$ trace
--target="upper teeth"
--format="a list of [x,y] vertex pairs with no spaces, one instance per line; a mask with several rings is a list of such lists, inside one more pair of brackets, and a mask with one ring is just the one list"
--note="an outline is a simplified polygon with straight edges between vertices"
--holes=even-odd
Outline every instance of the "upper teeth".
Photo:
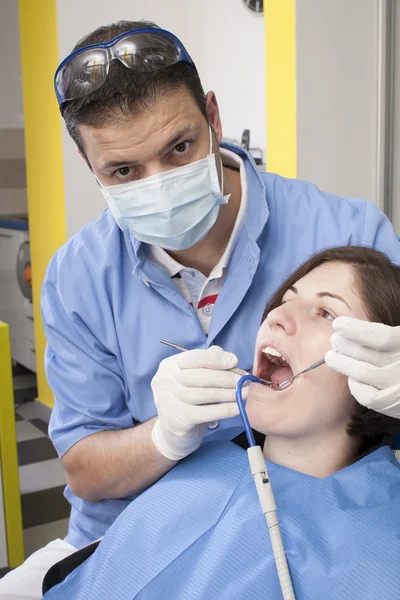
[[280,363],[282,361],[286,362],[286,359],[274,348],[270,347],[266,347],[262,349],[262,352],[266,355],[267,355],[268,359],[272,362]]

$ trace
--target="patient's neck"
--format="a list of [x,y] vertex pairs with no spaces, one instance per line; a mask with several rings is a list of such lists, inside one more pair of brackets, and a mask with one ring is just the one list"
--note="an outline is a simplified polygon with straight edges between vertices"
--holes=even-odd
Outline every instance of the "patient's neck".
[[326,477],[350,464],[355,459],[355,451],[350,438],[342,428],[337,431],[331,431],[313,436],[307,436],[296,438],[289,438],[267,435],[264,446],[264,457],[268,460],[300,472],[319,478]]

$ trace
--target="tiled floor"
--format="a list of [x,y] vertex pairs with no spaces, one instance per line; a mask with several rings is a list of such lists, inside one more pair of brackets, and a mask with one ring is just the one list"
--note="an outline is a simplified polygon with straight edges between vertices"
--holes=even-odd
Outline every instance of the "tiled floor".
[[14,393],[19,471],[25,550],[26,557],[55,538],[66,536],[70,506],[63,496],[63,492],[66,482],[63,467],[51,442],[47,435],[50,409],[34,400],[37,394],[35,375],[20,369],[14,374]]

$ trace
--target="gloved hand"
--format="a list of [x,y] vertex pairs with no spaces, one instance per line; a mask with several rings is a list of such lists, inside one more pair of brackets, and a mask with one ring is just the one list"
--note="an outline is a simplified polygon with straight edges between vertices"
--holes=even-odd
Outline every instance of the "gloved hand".
[[213,346],[206,350],[193,350],[172,356],[163,360],[151,384],[158,415],[152,434],[153,441],[160,453],[172,460],[180,460],[197,449],[200,445],[210,422],[237,416],[239,412],[235,399],[235,388],[240,376],[229,370],[237,365],[238,359],[234,354],[223,351],[219,346]]
[[400,327],[391,327],[386,325],[364,321],[349,317],[339,317],[333,321],[334,332],[331,338],[332,350],[329,350],[325,357],[327,365],[349,377],[349,387],[352,394],[359,403],[376,411],[400,419]]

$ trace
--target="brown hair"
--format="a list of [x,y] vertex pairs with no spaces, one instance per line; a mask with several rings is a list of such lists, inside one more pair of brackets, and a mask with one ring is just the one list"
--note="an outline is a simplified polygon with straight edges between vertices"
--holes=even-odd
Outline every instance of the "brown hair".
[[[290,287],[318,266],[330,262],[337,262],[350,265],[354,273],[354,286],[363,304],[365,312],[371,322],[377,322],[392,326],[400,326],[400,267],[393,264],[386,255],[371,248],[356,246],[345,246],[325,250],[311,257],[287,278],[271,298],[264,311],[262,322],[269,313],[280,305],[283,297]],[[367,408],[357,403],[356,407],[347,428],[348,434],[353,438],[358,449],[358,454],[362,454],[380,445],[391,442],[392,435],[400,432],[400,420],[382,414]]]
[[[83,144],[79,129],[79,125],[89,125],[93,127],[101,128],[121,118],[121,114],[128,116],[136,115],[151,105],[160,94],[173,94],[184,85],[189,90],[203,115],[208,122],[205,94],[197,71],[195,67],[183,62],[150,73],[139,73],[127,68],[118,61],[112,61],[106,81],[99,89],[81,98],[65,102],[62,107],[62,113],[68,131],[80,151],[84,154]],[[109,41],[121,34],[137,28],[159,28],[151,21],[120,21],[110,25],[100,27],[86,36],[75,45],[74,51],[89,45]]]

